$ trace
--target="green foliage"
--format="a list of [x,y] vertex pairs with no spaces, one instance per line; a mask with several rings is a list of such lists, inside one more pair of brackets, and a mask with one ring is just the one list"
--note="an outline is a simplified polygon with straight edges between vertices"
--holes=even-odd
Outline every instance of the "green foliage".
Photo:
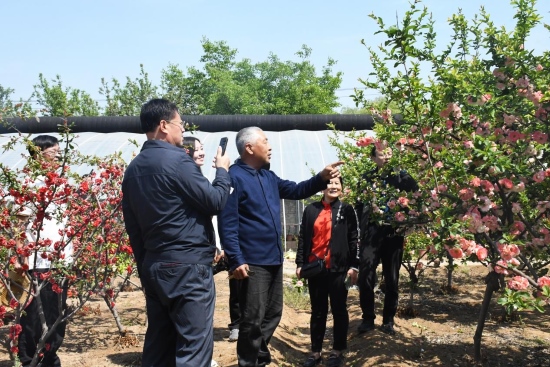
[[[270,54],[267,60],[254,64],[248,59],[236,60],[237,50],[230,48],[225,41],[213,42],[204,38],[202,42],[204,53],[200,60],[204,64],[202,69],[188,68],[188,77],[183,82],[189,95],[194,96],[186,108],[199,114],[315,114],[332,113],[334,108],[339,106],[335,92],[341,84],[341,72],[333,74],[332,69],[336,62],[331,58],[318,77],[315,68],[309,60],[311,49],[304,45],[296,54],[301,60],[300,62],[289,61],[283,62],[275,54]],[[174,75],[173,66],[168,73]]]
[[0,86],[0,111],[8,108],[12,107],[12,104],[10,100],[10,96],[13,94],[14,90],[12,88]]
[[39,84],[35,85],[33,95],[39,104],[43,107],[41,111],[44,116],[57,116],[61,117],[70,116],[95,116],[99,115],[99,107],[97,102],[93,100],[89,94],[79,89],[74,89],[70,87],[64,88],[60,77],[58,74],[55,79],[51,80],[51,84],[42,74],[39,74]]
[[126,76],[126,83],[123,87],[120,82],[115,78],[111,79],[112,87],[103,77],[101,80],[101,87],[98,92],[105,96],[107,102],[104,113],[107,116],[138,116],[141,110],[141,106],[149,100],[153,98],[157,97],[157,87],[153,85],[149,78],[148,73],[145,72],[143,64],[140,64],[140,77],[133,80]]
[[[330,114],[339,104],[335,92],[340,86],[342,79],[342,72],[332,72],[336,61],[330,58],[319,74],[310,60],[311,49],[304,45],[296,54],[300,61],[283,61],[271,53],[264,62],[253,63],[248,59],[237,60],[237,50],[230,47],[223,41],[214,42],[203,38],[202,45],[204,53],[200,59],[202,67],[190,67],[184,70],[173,64],[169,64],[161,73],[160,85],[154,85],[141,63],[139,76],[135,78],[126,77],[125,84],[114,77],[109,81],[103,78],[98,93],[106,98],[105,106],[100,108],[90,95],[78,89],[64,88],[60,76],[50,82],[40,74],[34,94],[39,104],[43,106],[42,114],[52,116],[88,115],[92,117],[101,113],[108,116],[134,116],[139,115],[141,107],[148,99],[159,97],[167,98],[177,104],[181,114]],[[0,104],[4,94],[11,94],[10,88],[6,90],[0,89]]]
[[502,296],[498,300],[498,304],[503,306],[507,316],[510,317],[521,311],[531,311],[536,310],[540,312],[544,312],[544,302],[539,299],[534,298],[529,292],[523,291],[514,291],[510,289],[505,289]]
[[283,291],[283,298],[286,305],[295,309],[308,310],[310,309],[310,302],[307,284],[307,280],[300,280],[293,276],[290,284],[284,286]]

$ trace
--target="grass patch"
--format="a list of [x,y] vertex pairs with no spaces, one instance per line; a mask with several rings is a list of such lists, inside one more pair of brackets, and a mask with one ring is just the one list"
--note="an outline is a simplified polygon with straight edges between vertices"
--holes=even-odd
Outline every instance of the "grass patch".
[[293,286],[285,285],[283,288],[283,298],[285,305],[294,308],[292,309],[306,310],[310,309],[310,300],[308,294],[300,291]]

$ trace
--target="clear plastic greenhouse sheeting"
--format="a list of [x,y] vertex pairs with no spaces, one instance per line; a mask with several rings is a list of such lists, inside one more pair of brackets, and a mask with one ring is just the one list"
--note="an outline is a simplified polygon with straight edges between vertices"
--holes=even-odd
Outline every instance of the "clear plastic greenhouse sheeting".
[[[293,130],[281,132],[265,132],[272,147],[271,168],[278,176],[284,179],[298,182],[312,177],[312,171],[317,172],[328,164],[338,160],[335,148],[330,145],[329,137],[335,136],[332,131],[312,131]],[[128,163],[135,154],[139,153],[141,146],[146,139],[145,134],[119,133],[110,133],[106,134],[86,132],[77,134],[74,141],[75,148],[85,155],[105,156],[120,151],[124,160]],[[213,180],[215,176],[215,170],[211,165],[221,137],[228,137],[227,153],[233,161],[239,157],[235,143],[236,132],[222,132],[210,133],[197,131],[192,134],[188,132],[184,134],[197,137],[203,144],[205,152],[205,164],[202,168],[202,172],[209,180]],[[29,154],[23,144],[16,146],[14,150],[2,151],[0,158],[0,162],[11,168],[22,168]],[[72,167],[78,174],[85,174],[90,171],[90,167]],[[10,139],[11,134],[2,134],[0,138],[0,146],[6,144]],[[371,135],[375,133],[371,131],[366,132]],[[136,141],[138,146],[131,142]],[[58,134],[50,134],[58,137]]]

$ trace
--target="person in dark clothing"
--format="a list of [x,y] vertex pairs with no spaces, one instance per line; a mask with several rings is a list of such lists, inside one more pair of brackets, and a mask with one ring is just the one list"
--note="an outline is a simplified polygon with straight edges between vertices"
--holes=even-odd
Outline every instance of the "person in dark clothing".
[[334,333],[333,348],[329,356],[326,366],[331,367],[340,367],[344,361],[343,351],[347,348],[347,335],[349,323],[349,316],[347,308],[347,301],[348,289],[346,285],[346,277],[350,278],[350,283],[356,284],[359,263],[357,233],[357,220],[355,212],[352,206],[341,202],[339,198],[342,192],[342,178],[332,178],[323,192],[323,200],[310,204],[305,208],[301,222],[296,261],[297,266],[296,273],[297,277],[301,278],[301,269],[304,264],[324,258],[327,270],[319,275],[312,277],[308,280],[311,308],[310,332],[312,353],[303,364],[304,367],[312,367],[323,362],[321,354],[323,340],[325,335],[328,310],[328,298],[330,302],[334,325]]
[[339,162],[329,165],[317,175],[308,180],[298,183],[281,179],[273,172],[264,168],[270,161],[271,147],[264,132],[259,127],[248,127],[239,131],[236,138],[237,149],[241,157],[229,170],[233,189],[226,206],[217,218],[220,236],[234,278],[240,280],[239,301],[241,316],[237,346],[238,366],[265,366],[271,362],[271,356],[267,346],[281,318],[283,305],[282,273],[283,253],[281,240],[280,199],[288,199],[297,200],[306,198],[326,188],[327,181],[334,177],[339,177],[340,173],[337,167],[344,162]]
[[[56,293],[48,275],[55,271],[56,263],[49,260],[45,257],[38,255],[43,251],[38,249],[31,252],[31,257],[20,256],[14,266],[15,270],[20,273],[26,270],[37,286],[33,290],[35,294],[24,311],[20,319],[21,331],[18,340],[18,356],[22,366],[30,365],[38,351],[39,366],[47,367],[61,367],[61,362],[57,352],[61,346],[64,339],[67,324],[64,319],[66,315],[68,286],[65,281],[61,286],[61,294]],[[49,135],[39,135],[33,139],[34,147],[28,149],[32,159],[43,159],[51,163],[60,157],[59,141],[56,137]],[[58,232],[64,228],[64,223],[58,221],[54,218],[43,218],[40,234],[40,240],[49,240],[53,243],[64,240]],[[37,207],[29,203],[18,215],[18,219],[27,225],[26,236],[27,241],[35,241],[37,233],[32,224],[36,217]],[[67,266],[72,262],[73,245],[69,243],[61,250]],[[44,326],[51,333],[45,341],[48,347],[37,351],[37,347],[45,331]],[[39,176],[33,180],[32,185],[36,187],[46,187],[45,176]],[[51,253],[55,253],[60,250],[52,245],[46,250]],[[56,205],[53,201],[47,210],[50,214]],[[24,243],[18,239],[17,248],[23,247]],[[41,311],[43,312],[45,325],[43,325],[40,316]],[[52,331],[51,329],[59,319],[60,321]],[[38,301],[36,297],[40,297],[40,306]]]
[[143,105],[140,116],[142,128],[148,138],[140,152],[132,161],[126,170],[122,184],[124,222],[136,260],[140,279],[145,291],[148,323],[143,350],[142,366],[187,366],[210,367],[213,350],[213,316],[215,304],[215,290],[212,271],[212,261],[216,252],[215,237],[211,217],[217,214],[224,207],[230,191],[229,156],[221,154],[220,147],[215,158],[216,177],[212,184],[202,175],[200,169],[182,148],[184,126],[176,106],[165,99],[153,99]]
[[[357,203],[356,208],[360,224],[360,259],[359,278],[360,304],[362,311],[362,322],[358,328],[358,332],[362,333],[374,330],[375,308],[374,288],[376,281],[376,269],[381,261],[385,285],[385,295],[381,331],[391,335],[395,335],[394,320],[398,304],[398,294],[399,272],[402,262],[404,241],[404,237],[398,234],[391,224],[379,224],[372,220],[373,203]],[[378,149],[374,146],[370,157],[377,167],[364,175],[365,186],[390,187],[410,192],[419,190],[416,182],[405,170],[398,173],[388,173],[383,169],[392,157],[392,148]],[[387,203],[392,198],[384,198]]]

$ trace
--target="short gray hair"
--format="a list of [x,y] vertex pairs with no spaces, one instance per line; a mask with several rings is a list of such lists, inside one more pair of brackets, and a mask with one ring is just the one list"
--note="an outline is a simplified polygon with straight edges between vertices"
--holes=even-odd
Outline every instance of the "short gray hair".
[[255,142],[259,137],[258,132],[263,131],[259,127],[253,126],[252,127],[248,127],[241,129],[238,133],[236,137],[236,144],[239,155],[242,157],[245,150],[246,144]]

